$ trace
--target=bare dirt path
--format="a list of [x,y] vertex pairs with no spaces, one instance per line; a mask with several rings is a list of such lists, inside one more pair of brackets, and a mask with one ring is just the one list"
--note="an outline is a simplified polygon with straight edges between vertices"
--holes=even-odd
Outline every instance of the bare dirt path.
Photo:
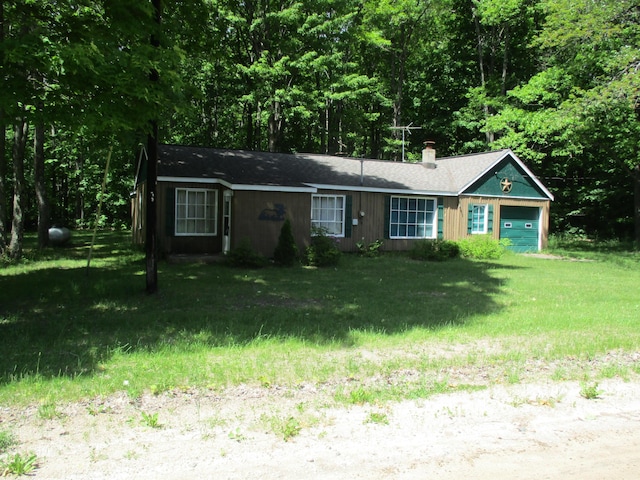
[[[33,451],[41,461],[32,478],[52,480],[138,479],[143,480],[210,479],[486,479],[636,479],[640,477],[640,382],[614,379],[600,382],[601,398],[588,400],[580,395],[581,386],[574,382],[553,382],[490,386],[487,390],[437,395],[425,400],[337,408],[327,392],[312,386],[291,390],[239,387],[222,392],[187,392],[152,395],[133,400],[123,394],[103,400],[60,406],[56,418],[43,420],[35,407],[24,409],[0,409],[0,428],[10,428],[20,438],[20,451]],[[153,428],[142,419],[142,413],[158,413],[159,428]]]

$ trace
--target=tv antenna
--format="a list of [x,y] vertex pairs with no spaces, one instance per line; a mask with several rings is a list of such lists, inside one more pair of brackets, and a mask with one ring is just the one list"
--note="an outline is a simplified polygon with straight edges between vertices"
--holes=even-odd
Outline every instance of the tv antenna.
[[409,136],[411,134],[411,130],[422,129],[422,127],[415,126],[411,126],[414,124],[413,123],[412,121],[409,125],[405,126],[400,126],[390,127],[390,129],[395,130],[401,130],[402,132],[402,162],[405,162],[405,134],[406,132]]

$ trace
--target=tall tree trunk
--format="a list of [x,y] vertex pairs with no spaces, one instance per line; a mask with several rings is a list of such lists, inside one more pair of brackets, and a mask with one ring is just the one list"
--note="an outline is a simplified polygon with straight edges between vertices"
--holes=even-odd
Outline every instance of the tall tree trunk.
[[[0,105],[0,256],[6,252],[7,246],[7,240],[6,223],[7,219],[6,190],[5,182],[6,180],[6,133],[5,114],[4,110]],[[4,2],[0,0],[0,45],[4,44]],[[0,62],[4,59],[0,56]]]
[[38,208],[38,247],[41,249],[47,247],[49,238],[48,235],[50,220],[50,207],[46,190],[45,175],[45,169],[44,146],[45,137],[44,124],[39,122],[35,125],[34,140],[34,179],[36,196]]
[[255,117],[254,130],[252,150],[258,150],[258,151],[262,150],[262,133],[261,124],[262,108],[262,104],[257,100],[256,106]]
[[504,30],[504,45],[503,60],[501,82],[501,94],[506,97],[507,87],[507,80],[509,60],[509,49],[510,33],[510,29],[509,25],[505,25]]
[[635,242],[638,247],[640,247],[640,164],[635,166],[633,173],[634,185],[634,215],[635,237]]
[[6,130],[4,109],[0,108],[0,257],[4,254],[7,248],[7,240],[6,223],[7,219],[6,196],[6,188],[5,184],[6,178],[6,169],[7,165],[6,160]]
[[245,104],[244,121],[246,122],[245,126],[246,132],[245,148],[248,150],[254,150],[254,115],[253,117],[254,110],[252,101]]
[[[85,163],[84,154],[80,153],[75,162],[76,170],[76,174],[73,181],[70,182],[67,175],[62,175],[62,187],[61,189],[64,195],[61,197],[64,199],[63,210],[66,216],[70,209],[71,201],[73,201],[73,219],[80,220],[80,224],[84,225],[85,215],[83,190],[81,186],[85,173],[84,164]],[[71,187],[75,191],[75,195],[71,199]]]
[[[473,13],[473,17],[477,40],[478,65],[479,69],[481,85],[485,94],[486,94],[486,84],[484,58],[484,41],[481,29],[480,21],[474,8]],[[491,144],[494,140],[494,133],[487,130],[486,129],[485,134],[487,144]],[[489,118],[489,105],[484,101],[483,110],[485,120]]]
[[[157,262],[157,197],[156,193],[157,175],[158,153],[158,127],[157,120],[153,120],[151,132],[148,136],[148,158],[146,188],[146,211],[145,234],[146,274],[146,293],[151,294],[156,293],[158,289]],[[152,0],[154,11],[154,21],[160,26],[162,17],[161,12],[161,0]],[[153,89],[159,80],[159,73],[154,67],[149,74],[149,78]],[[150,42],[153,48],[159,48],[160,44],[158,37],[152,35]]]
[[321,132],[320,138],[321,140],[321,151],[325,154],[329,154],[329,143],[330,121],[330,110],[331,100],[327,97],[325,100],[325,106],[322,114],[321,119],[323,126],[320,130]]
[[26,142],[28,130],[27,122],[25,118],[18,118],[14,126],[13,161],[14,185],[13,208],[13,218],[12,223],[11,238],[8,251],[11,258],[18,259],[22,257],[23,246],[24,226],[23,208],[24,176],[24,162]]
[[269,152],[280,152],[280,141],[282,134],[283,119],[282,114],[282,104],[277,100],[272,103],[272,110],[268,122],[268,146]]

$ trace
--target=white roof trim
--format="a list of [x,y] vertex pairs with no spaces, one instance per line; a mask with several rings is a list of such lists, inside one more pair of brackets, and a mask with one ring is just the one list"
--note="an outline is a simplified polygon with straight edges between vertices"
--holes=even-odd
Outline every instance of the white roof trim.
[[[516,162],[534,182],[545,194],[550,200],[554,200],[554,196],[549,191],[525,165],[511,149],[506,149],[500,157],[477,176],[465,185],[458,191],[458,195],[462,196],[465,190],[478,180],[484,176],[500,162],[509,155],[513,158]],[[516,198],[518,197],[513,197],[509,196],[509,198]],[[529,197],[520,197],[523,198],[531,198]],[[498,198],[504,198],[503,196]]]
[[258,191],[269,192],[267,191],[276,192],[299,193],[316,193],[317,189],[312,187],[298,187],[284,186],[262,185],[248,185],[234,184],[229,187],[235,191]]
[[216,178],[188,177],[177,177],[163,176],[159,176],[157,179],[158,182],[163,181],[163,182],[182,183],[188,183],[211,184],[220,184],[229,188],[231,188],[231,184],[223,180]]
[[181,177],[159,176],[157,181],[177,183],[188,183],[207,184],[212,185],[219,184],[235,191],[268,191],[279,192],[302,193],[315,193],[316,189],[312,187],[301,186],[301,187],[276,186],[270,185],[255,185],[233,184],[221,179],[215,178],[187,177]]
[[393,194],[412,195],[435,196],[457,196],[456,193],[439,191],[402,189],[390,189],[369,187],[351,186],[332,185],[320,184],[308,184],[319,190],[332,190],[341,191],[360,192],[383,193]]
[[475,197],[477,198],[481,197],[482,198],[495,198],[504,200],[515,199],[521,200],[540,201],[547,201],[547,199],[539,197],[532,197],[505,195],[496,195],[482,194],[466,193],[460,195],[460,197],[469,198]]

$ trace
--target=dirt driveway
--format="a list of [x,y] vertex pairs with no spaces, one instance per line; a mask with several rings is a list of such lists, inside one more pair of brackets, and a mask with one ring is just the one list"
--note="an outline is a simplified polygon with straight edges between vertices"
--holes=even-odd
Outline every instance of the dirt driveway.
[[[438,395],[422,400],[338,408],[321,386],[302,386],[294,389],[238,387],[220,392],[174,392],[132,400],[124,394],[104,399],[58,407],[58,415],[45,421],[35,407],[22,410],[4,408],[0,410],[0,428],[10,428],[20,438],[20,451],[35,451],[41,463],[32,478],[52,480],[133,479],[165,480],[188,479],[530,479],[636,479],[640,477],[640,382],[614,379],[600,382],[601,397],[589,400],[582,397],[579,383],[557,382],[489,386],[486,390]],[[153,429],[153,414],[157,414],[157,426]]]

